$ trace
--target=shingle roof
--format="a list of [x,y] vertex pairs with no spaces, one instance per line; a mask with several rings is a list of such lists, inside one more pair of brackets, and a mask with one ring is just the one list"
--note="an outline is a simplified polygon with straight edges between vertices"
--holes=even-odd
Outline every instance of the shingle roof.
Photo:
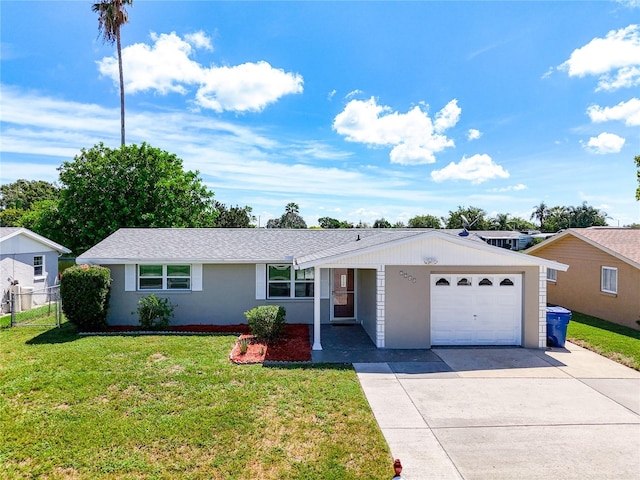
[[574,232],[605,248],[634,262],[640,264],[640,229],[614,228],[584,228],[582,229],[570,229],[569,232]]
[[341,251],[360,248],[366,243],[377,244],[418,234],[425,231],[420,229],[338,229],[332,230],[295,229],[180,229],[128,228],[119,230],[78,257],[78,261],[113,263],[120,261],[187,260],[204,262],[250,262],[291,261],[295,258],[303,257],[334,249]]
[[1,239],[10,235],[16,232],[22,228],[20,227],[0,227],[0,239]]

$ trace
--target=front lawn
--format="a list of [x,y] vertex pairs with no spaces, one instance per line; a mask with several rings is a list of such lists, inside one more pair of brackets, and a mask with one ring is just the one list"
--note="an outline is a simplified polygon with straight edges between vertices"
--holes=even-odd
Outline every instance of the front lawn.
[[574,311],[567,329],[567,340],[640,371],[640,331]]
[[260,365],[236,366],[228,358],[236,336],[102,336],[78,337],[70,324],[55,329],[17,328],[0,330],[0,478],[56,478],[125,479],[129,478],[258,479],[368,479],[389,477],[392,458],[351,367],[308,366],[269,368]]

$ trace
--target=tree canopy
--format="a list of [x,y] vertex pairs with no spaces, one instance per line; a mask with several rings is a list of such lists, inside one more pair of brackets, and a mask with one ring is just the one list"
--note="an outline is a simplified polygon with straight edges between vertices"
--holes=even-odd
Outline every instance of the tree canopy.
[[637,178],[639,186],[637,187],[636,194],[636,200],[640,201],[640,155],[636,155],[634,159],[635,162],[637,167]]
[[196,172],[183,171],[182,160],[175,155],[150,146],[146,144],[123,146],[117,149],[109,149],[101,143],[88,150],[83,149],[72,161],[65,162],[59,167],[60,181],[63,186],[59,208],[64,245],[80,254],[121,227],[215,227],[216,210],[214,206],[213,193],[207,190]]
[[341,221],[334,218],[328,217],[322,217],[318,219],[319,226],[324,229],[352,228],[354,228],[353,223],[346,221]]
[[229,207],[217,201],[215,203],[215,208],[217,212],[217,217],[215,222],[215,226],[221,228],[249,228],[253,226],[251,222],[255,221],[255,217],[252,213],[252,208],[248,206],[242,207],[237,206]]
[[38,201],[49,200],[57,200],[59,197],[60,188],[52,183],[40,180],[35,180],[31,181],[23,179],[20,179],[15,182],[0,186],[0,209],[8,209],[29,210],[34,203]]
[[435,228],[433,229],[441,228],[441,223],[440,219],[435,216],[431,215],[419,215],[412,218],[408,220],[408,227],[411,228]]
[[460,229],[465,227],[465,222],[463,216],[469,221],[469,225],[465,228],[469,230],[488,230],[488,221],[485,219],[486,213],[483,209],[475,207],[466,207],[458,206],[457,211],[449,211],[449,217],[442,219],[446,229]]
[[299,207],[296,203],[292,202],[286,205],[284,214],[280,217],[276,219],[269,219],[265,228],[280,228],[303,229],[307,228],[306,222],[304,220],[299,214]]

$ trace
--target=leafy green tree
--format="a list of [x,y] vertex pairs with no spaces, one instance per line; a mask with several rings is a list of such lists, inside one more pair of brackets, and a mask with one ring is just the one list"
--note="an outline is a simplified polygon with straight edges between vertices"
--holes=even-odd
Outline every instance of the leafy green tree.
[[406,228],[406,225],[401,221],[396,221],[392,226],[392,228]]
[[43,200],[33,204],[31,209],[24,213],[19,223],[20,226],[27,228],[41,235],[64,245],[65,239],[62,233],[59,210],[59,200]]
[[409,219],[408,224],[408,228],[432,228],[436,229],[441,228],[441,223],[440,219],[432,215],[420,215]]
[[543,201],[540,204],[534,207],[533,206],[534,210],[529,219],[536,219],[539,221],[541,230],[544,230],[545,221],[549,214],[549,210],[547,206]]
[[520,231],[524,231],[535,230],[536,226],[530,222],[522,218],[518,217],[513,217],[508,221],[513,230]]
[[449,218],[442,218],[445,228],[450,229],[457,229],[464,228],[466,223],[464,218],[468,219],[469,224],[467,227],[468,230],[488,230],[488,223],[485,219],[486,213],[483,209],[476,207],[466,207],[458,206],[457,211],[449,211]]
[[640,155],[636,155],[634,159],[635,162],[637,167],[637,178],[639,186],[638,187],[636,191],[636,200],[640,201]]
[[569,207],[570,227],[575,228],[584,228],[594,226],[605,226],[606,222],[607,214],[593,207],[589,206],[584,201],[581,206]]
[[11,208],[7,208],[0,211],[0,226],[9,227],[20,226],[20,222],[22,218],[26,212],[21,209]]
[[387,221],[384,217],[380,219],[376,219],[373,224],[373,228],[390,228],[392,227],[391,222]]
[[253,227],[252,222],[255,221],[255,216],[252,215],[252,208],[248,206],[243,207],[235,206],[227,208],[224,204],[216,201],[215,204],[215,208],[217,212],[217,216],[215,226],[221,228],[249,228]]
[[489,230],[505,231],[512,230],[510,223],[510,214],[506,213],[497,213],[496,216],[489,219]]
[[88,150],[83,149],[71,162],[65,162],[59,167],[60,181],[63,185],[59,209],[65,246],[80,254],[121,227],[214,227],[216,215],[212,193],[203,185],[198,172],[183,171],[182,160],[175,155],[150,146],[146,144],[122,146],[118,149],[109,149],[101,143]]
[[122,57],[121,36],[121,26],[128,23],[128,13],[125,6],[132,6],[134,0],[101,0],[100,2],[93,4],[92,9],[93,13],[98,13],[98,27],[104,43],[111,44],[116,43],[119,72],[120,96],[121,118],[121,145],[125,146],[125,109],[124,86]]
[[321,228],[326,229],[352,228],[354,228],[353,223],[345,221],[341,221],[334,218],[328,217],[322,217],[317,220]]
[[16,209],[25,211],[29,210],[35,202],[45,200],[57,200],[59,197],[60,188],[53,184],[45,181],[39,180],[30,181],[24,179],[20,179],[15,182],[0,186],[0,209]]
[[266,228],[278,228],[301,229],[306,229],[307,227],[306,223],[303,218],[299,214],[299,207],[296,203],[292,202],[285,206],[285,212],[279,219],[270,219],[267,223]]

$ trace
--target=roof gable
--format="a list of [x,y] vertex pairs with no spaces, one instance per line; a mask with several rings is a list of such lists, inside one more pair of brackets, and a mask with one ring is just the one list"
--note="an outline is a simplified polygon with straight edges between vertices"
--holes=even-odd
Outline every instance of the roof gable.
[[549,246],[559,241],[569,235],[605,252],[610,255],[635,267],[640,269],[640,229],[616,228],[595,228],[574,228],[566,230],[557,235],[546,240],[528,250],[528,252],[539,252]]
[[20,227],[0,227],[0,243],[3,244],[2,253],[19,253],[12,251],[17,249],[15,242],[18,237],[23,237],[31,241],[46,247],[44,250],[54,250],[61,254],[66,254],[71,253],[71,250],[55,242],[28,229]]

